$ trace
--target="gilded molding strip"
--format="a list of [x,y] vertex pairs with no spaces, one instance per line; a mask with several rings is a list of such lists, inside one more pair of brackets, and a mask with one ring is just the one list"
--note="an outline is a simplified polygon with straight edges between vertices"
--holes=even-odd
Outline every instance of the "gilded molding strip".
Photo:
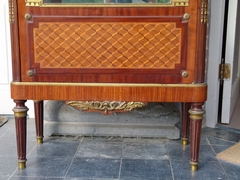
[[133,4],[129,3],[113,4],[93,4],[95,3],[90,4],[86,3],[82,4],[78,3],[71,3],[73,4],[67,3],[44,3],[43,0],[25,0],[25,5],[28,6],[48,7],[157,7],[165,7],[184,6],[189,6],[189,1],[191,0],[172,0],[170,1],[172,2],[163,4],[159,3],[144,3],[140,4],[140,3]]
[[201,23],[206,24],[208,21],[208,2],[205,0],[202,1],[201,14]]
[[37,6],[41,7],[43,4],[43,0],[25,0],[25,5],[28,6]]
[[99,86],[100,87],[106,86],[107,87],[181,87],[185,88],[200,87],[206,87],[207,85],[206,83],[190,84],[153,84],[129,83],[64,83],[46,82],[11,82],[12,85],[18,85],[23,86],[21,85],[39,86],[86,86],[91,87],[89,86],[95,87]]
[[14,13],[14,1],[13,0],[9,0],[9,21],[10,23],[14,23],[15,16]]
[[141,108],[141,107],[145,106],[145,104],[141,102],[129,102],[111,101],[71,101],[67,102],[67,105],[74,107],[83,111],[93,110],[96,111],[104,111],[105,114],[108,114],[109,111],[117,111],[121,110],[129,112],[137,108]]
[[173,6],[189,6],[189,0],[172,0]]

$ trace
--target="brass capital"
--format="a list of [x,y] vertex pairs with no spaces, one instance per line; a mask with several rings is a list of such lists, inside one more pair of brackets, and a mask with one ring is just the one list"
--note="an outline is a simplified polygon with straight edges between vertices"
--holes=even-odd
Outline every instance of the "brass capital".
[[188,112],[189,112],[190,116],[191,119],[196,120],[201,120],[203,117],[204,113],[203,109],[202,111],[195,111],[190,109]]
[[27,111],[30,110],[26,107],[19,108],[15,107],[13,110],[15,118],[16,117],[26,117],[27,115]]

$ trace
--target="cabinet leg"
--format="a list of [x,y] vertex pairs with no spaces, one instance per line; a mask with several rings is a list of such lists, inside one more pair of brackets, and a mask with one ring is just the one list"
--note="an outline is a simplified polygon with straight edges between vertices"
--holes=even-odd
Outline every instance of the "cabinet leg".
[[35,119],[36,133],[37,143],[39,144],[43,143],[43,101],[41,100],[35,100],[34,103]]
[[202,122],[204,111],[202,107],[204,103],[193,103],[190,110],[189,109],[190,117],[190,134],[191,138],[190,149],[191,150],[190,155],[190,159],[191,170],[193,171],[197,171],[198,169],[198,163],[199,155],[200,143],[202,124]]
[[13,110],[15,118],[16,134],[17,147],[18,159],[18,168],[21,169],[25,168],[26,166],[26,128],[27,128],[26,119],[28,109],[25,105],[26,100],[15,100],[13,101],[17,104],[16,105]]
[[189,103],[183,103],[181,104],[182,124],[182,132],[181,136],[182,142],[183,145],[187,145],[188,144],[189,132],[189,122],[190,124],[189,114],[188,112],[190,108],[191,104]]

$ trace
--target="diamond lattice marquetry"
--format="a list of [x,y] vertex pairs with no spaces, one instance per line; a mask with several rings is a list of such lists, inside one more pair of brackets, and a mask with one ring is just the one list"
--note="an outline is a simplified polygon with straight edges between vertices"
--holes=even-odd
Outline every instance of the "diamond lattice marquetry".
[[143,69],[147,68],[164,69],[174,69],[176,64],[180,64],[181,40],[181,28],[176,28],[176,23],[143,23],[125,22],[119,23],[99,22],[90,23],[86,22],[78,23],[71,23],[55,22],[47,23],[43,22],[39,24],[39,28],[34,28],[34,58],[36,63],[39,63],[41,68],[123,68]]

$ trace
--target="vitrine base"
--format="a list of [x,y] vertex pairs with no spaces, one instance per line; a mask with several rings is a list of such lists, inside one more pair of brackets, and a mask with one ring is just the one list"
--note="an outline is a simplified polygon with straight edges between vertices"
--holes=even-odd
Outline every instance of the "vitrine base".
[[[32,99],[34,100],[35,115],[36,131],[37,141],[39,144],[43,143],[43,100],[35,100],[34,99],[58,100],[73,100],[72,97],[78,98],[78,100],[90,100],[89,96],[93,99],[102,97],[112,101],[113,99],[130,101],[135,100],[147,102],[149,101],[162,102],[181,102],[183,99],[182,106],[182,145],[188,145],[189,129],[189,125],[191,126],[190,139],[191,139],[190,146],[191,150],[190,159],[191,171],[197,171],[198,167],[198,163],[201,131],[201,125],[204,112],[202,108],[206,97],[206,85],[202,84],[194,86],[180,85],[154,85],[145,86],[137,84],[133,84],[132,86],[126,84],[122,85],[111,84],[107,85],[93,84],[95,85],[87,84],[79,84],[76,86],[72,86],[61,84],[57,86],[53,84],[45,85],[34,84],[28,83],[29,84],[21,83],[16,84],[12,83],[12,98],[15,99],[16,107],[14,108],[16,123],[17,144],[19,164],[19,169],[26,168],[26,118],[28,109],[25,105],[26,99]],[[186,95],[186,91],[191,93]],[[124,94],[122,91],[130,94]],[[135,95],[132,91],[136,91]],[[190,117],[189,119],[188,113],[190,113]],[[198,101],[194,102],[197,98]],[[22,100],[18,98],[24,98]],[[62,96],[55,96],[60,95]]]

